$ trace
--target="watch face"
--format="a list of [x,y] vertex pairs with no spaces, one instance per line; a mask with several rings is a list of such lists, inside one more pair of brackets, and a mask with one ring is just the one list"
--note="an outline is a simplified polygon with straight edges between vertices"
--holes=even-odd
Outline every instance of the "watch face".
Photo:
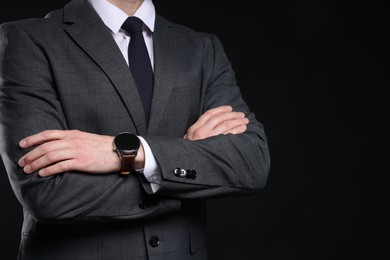
[[134,150],[138,150],[140,143],[139,138],[133,134],[129,133],[121,133],[115,137],[115,145],[117,149],[122,150],[126,150],[130,151]]

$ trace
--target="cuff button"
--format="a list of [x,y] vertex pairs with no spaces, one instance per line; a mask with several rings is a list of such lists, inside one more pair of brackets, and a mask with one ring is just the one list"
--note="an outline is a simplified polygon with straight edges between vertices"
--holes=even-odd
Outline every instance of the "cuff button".
[[173,171],[174,175],[178,177],[180,176],[181,170],[180,168],[175,168]]

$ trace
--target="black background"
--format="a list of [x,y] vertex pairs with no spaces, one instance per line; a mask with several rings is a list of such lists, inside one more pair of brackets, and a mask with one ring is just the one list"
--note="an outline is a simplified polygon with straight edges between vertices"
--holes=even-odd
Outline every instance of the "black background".
[[[260,121],[264,123],[269,140],[272,164],[270,177],[266,188],[258,195],[209,201],[209,248],[211,260],[256,260],[389,259],[389,191],[388,163],[385,157],[385,123],[388,117],[389,55],[389,27],[384,25],[389,22],[389,1],[371,1],[361,2],[350,0],[289,1],[285,0],[235,2],[195,0],[155,0],[156,10],[173,21],[185,24],[198,30],[216,33],[223,43],[237,75],[244,97]],[[12,192],[5,172],[1,167],[0,182],[0,243],[2,259],[15,259],[19,240],[22,217],[20,207]],[[50,10],[61,7],[67,0],[3,1],[0,5],[0,22],[43,16]]]

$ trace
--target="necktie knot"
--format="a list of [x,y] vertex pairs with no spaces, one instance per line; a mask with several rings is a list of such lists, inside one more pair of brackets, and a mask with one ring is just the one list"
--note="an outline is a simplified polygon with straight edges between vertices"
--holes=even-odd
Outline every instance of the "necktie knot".
[[131,16],[126,19],[121,28],[125,30],[130,36],[137,32],[142,32],[143,21],[137,17],[133,16]]

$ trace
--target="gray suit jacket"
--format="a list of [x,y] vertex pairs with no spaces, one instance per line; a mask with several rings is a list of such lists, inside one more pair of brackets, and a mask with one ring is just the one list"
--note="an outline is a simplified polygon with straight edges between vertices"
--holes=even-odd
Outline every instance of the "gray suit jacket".
[[[242,98],[230,63],[217,37],[210,34],[200,33],[157,16],[154,36],[155,82],[149,126],[146,125],[142,105],[133,78],[121,53],[104,23],[85,0],[74,0],[62,9],[52,12],[44,19],[33,19],[3,24],[0,31],[0,151],[13,189],[24,210],[24,219],[19,259],[167,259],[171,260],[206,259],[205,199],[252,194],[261,190],[265,186],[270,164],[266,137],[263,128]],[[18,148],[18,141],[24,137],[48,129],[77,129],[97,134],[114,135],[123,131],[130,131],[144,137],[150,146],[161,169],[161,190],[151,195],[150,186],[141,174],[133,174],[125,177],[118,174],[94,175],[70,172],[42,179],[35,174],[25,175],[17,164],[18,159],[27,151]],[[190,141],[181,139],[188,127],[195,122],[202,113],[211,108],[231,104],[236,111],[243,111],[250,120],[247,132],[237,135],[222,135],[197,141]],[[176,168],[196,171],[196,178],[184,178],[173,174]]]

